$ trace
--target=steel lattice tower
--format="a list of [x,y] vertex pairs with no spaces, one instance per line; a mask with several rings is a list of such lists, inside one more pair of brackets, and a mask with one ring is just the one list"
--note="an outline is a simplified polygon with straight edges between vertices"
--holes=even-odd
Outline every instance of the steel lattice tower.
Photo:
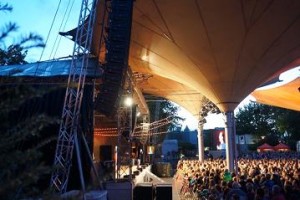
[[92,39],[92,33],[95,17],[96,8],[98,0],[83,0],[82,2],[74,46],[72,60],[69,74],[62,115],[62,120],[60,126],[54,161],[55,171],[52,173],[50,187],[54,188],[56,192],[62,193],[66,192],[69,176],[72,160],[74,146],[77,145],[77,139],[79,120],[80,111],[86,76],[86,69],[88,65],[88,60],[90,52]]

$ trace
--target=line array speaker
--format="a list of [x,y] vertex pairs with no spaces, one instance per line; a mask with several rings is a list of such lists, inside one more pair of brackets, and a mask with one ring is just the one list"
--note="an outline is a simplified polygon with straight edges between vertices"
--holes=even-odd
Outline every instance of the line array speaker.
[[108,116],[114,115],[118,107],[119,102],[123,92],[123,86],[128,66],[129,49],[130,43],[131,28],[132,18],[133,0],[111,0],[111,7],[108,18],[108,23],[106,43],[106,53],[105,57],[106,63],[104,66],[103,83],[100,88],[100,92],[96,99],[95,104],[95,109]]

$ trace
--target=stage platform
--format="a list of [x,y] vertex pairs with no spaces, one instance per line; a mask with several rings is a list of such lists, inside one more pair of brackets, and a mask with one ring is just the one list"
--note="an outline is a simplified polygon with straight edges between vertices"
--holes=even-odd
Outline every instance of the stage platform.
[[[179,192],[181,187],[181,183],[180,180],[176,180],[175,178],[171,177],[158,177],[154,174],[151,171],[151,165],[150,165],[145,168],[140,175],[135,178],[134,183],[135,181],[135,186],[139,184],[153,184],[153,187],[167,185],[172,187],[172,200],[180,200],[180,197]],[[151,178],[152,176],[152,180],[146,180],[146,183],[143,179],[143,178],[146,174],[147,175]]]
[[151,165],[144,167],[144,169],[134,176],[134,178],[131,182],[124,180],[119,180],[119,182],[114,181],[106,183],[107,197],[111,200],[119,200],[121,195],[124,200],[166,200],[180,200],[179,191],[181,187],[181,183],[172,177],[164,177],[162,178],[157,176],[151,172]]
[[[153,184],[153,187],[155,187],[158,185],[168,185],[172,187],[172,200],[179,200],[181,199],[179,193],[180,189],[182,184],[180,180],[177,180],[173,177],[158,177],[151,172],[152,165],[150,165],[145,168],[140,175],[136,177],[134,181],[135,185],[135,186],[139,184],[149,183]],[[146,183],[143,179],[143,178],[146,174],[147,175],[150,177],[152,177],[152,180],[146,180]]]

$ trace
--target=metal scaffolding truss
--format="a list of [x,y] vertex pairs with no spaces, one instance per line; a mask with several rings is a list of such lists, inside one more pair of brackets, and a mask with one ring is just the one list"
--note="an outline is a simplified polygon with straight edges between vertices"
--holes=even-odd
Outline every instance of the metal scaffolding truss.
[[[55,171],[52,173],[50,187],[61,193],[66,192],[72,160],[74,145],[78,154],[78,141],[77,141],[80,111],[84,88],[86,75],[86,68],[88,65],[88,60],[91,47],[92,37],[92,33],[95,17],[96,7],[98,0],[83,0],[82,2],[74,46],[72,59],[66,92],[62,114],[62,118],[60,126],[56,149],[54,163]],[[88,25],[85,24],[88,18]],[[83,178],[81,174],[81,183]]]
[[117,165],[117,179],[127,179],[131,180],[132,170],[132,147],[131,149],[132,141],[132,132],[131,117],[132,111],[131,107],[120,107],[118,111],[118,134]]

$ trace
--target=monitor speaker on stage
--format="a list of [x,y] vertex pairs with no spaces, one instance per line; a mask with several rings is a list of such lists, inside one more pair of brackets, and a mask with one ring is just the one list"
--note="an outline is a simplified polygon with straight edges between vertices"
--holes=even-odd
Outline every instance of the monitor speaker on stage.
[[137,184],[134,189],[133,196],[133,200],[153,200],[154,198],[154,193],[153,184],[151,183],[139,183],[141,184]]
[[156,200],[172,200],[172,185],[170,184],[157,184],[156,187]]

